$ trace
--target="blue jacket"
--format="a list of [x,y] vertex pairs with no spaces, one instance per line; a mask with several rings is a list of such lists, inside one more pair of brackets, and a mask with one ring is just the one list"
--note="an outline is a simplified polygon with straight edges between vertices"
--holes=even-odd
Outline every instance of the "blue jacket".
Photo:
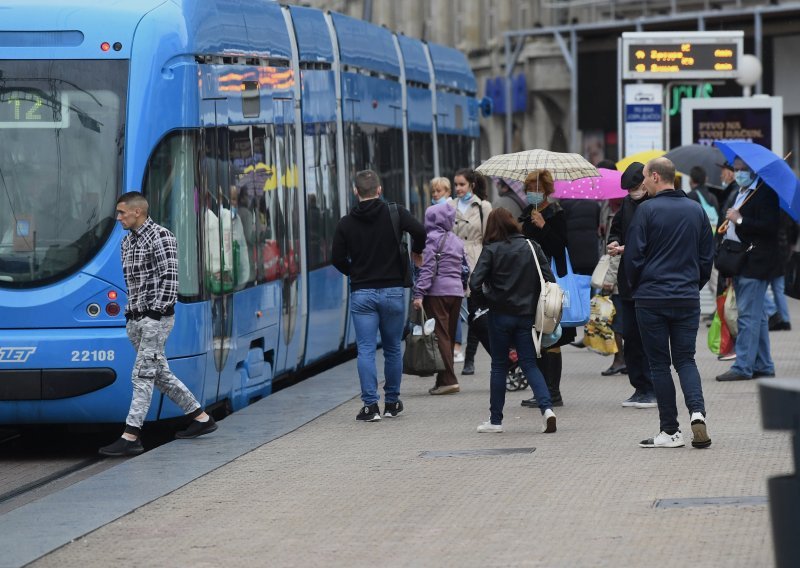
[[699,291],[709,280],[713,262],[713,240],[710,222],[701,205],[687,197],[683,191],[667,190],[658,193],[652,198],[638,206],[628,231],[623,258],[626,274],[637,306],[658,307],[694,306],[699,304]]

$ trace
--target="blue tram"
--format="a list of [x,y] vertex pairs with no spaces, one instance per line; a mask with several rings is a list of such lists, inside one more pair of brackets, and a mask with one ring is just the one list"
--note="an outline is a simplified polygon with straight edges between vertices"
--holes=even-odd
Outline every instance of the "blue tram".
[[[166,347],[172,368],[206,406],[235,410],[271,393],[273,381],[343,352],[355,344],[348,316],[348,283],[330,264],[332,237],[337,221],[353,204],[351,176],[369,167],[380,173],[387,199],[403,203],[420,218],[430,199],[428,179],[474,163],[478,126],[475,80],[462,54],[448,47],[427,44],[339,14],[257,0],[108,0],[100,6],[92,0],[12,0],[3,6],[0,24],[0,424],[122,422],[132,394],[129,379],[134,353],[126,337],[123,313],[126,296],[118,252],[124,232],[114,219],[115,200],[123,192],[141,188],[150,201],[152,218],[174,231],[179,243],[180,288],[175,328]],[[177,417],[181,411],[165,398],[155,399],[147,420]]]

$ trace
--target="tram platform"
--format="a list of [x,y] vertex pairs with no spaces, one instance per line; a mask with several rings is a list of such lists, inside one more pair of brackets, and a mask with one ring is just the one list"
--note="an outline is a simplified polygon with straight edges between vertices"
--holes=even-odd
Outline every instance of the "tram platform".
[[[404,377],[402,398],[406,409],[399,417],[366,424],[354,421],[360,405],[354,360],[265,399],[223,421],[218,432],[198,440],[169,443],[47,497],[0,516],[0,566],[167,566],[558,566],[769,566],[774,564],[766,485],[767,478],[793,471],[789,434],[762,430],[756,381],[721,383],[713,379],[731,364],[719,361],[706,349],[705,326],[701,324],[697,358],[704,384],[711,448],[641,449],[637,442],[658,432],[657,410],[621,407],[631,391],[626,375],[600,376],[611,360],[584,349],[564,347],[563,408],[557,408],[558,433],[542,435],[540,412],[519,406],[531,391],[508,392],[503,434],[478,434],[475,427],[488,417],[488,354],[479,350],[476,375],[461,378],[461,393],[447,396],[427,395],[432,379]],[[800,302],[789,299],[796,330],[770,333],[778,377],[800,377]],[[689,438],[688,416],[679,393],[682,423]]]

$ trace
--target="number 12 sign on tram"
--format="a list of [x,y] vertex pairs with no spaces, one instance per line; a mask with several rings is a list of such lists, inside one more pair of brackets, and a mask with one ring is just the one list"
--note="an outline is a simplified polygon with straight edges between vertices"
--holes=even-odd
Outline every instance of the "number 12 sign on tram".
[[739,71],[738,67],[743,53],[743,31],[730,31],[728,32],[626,32],[622,34],[623,79],[711,79],[715,78],[728,79],[738,77]]

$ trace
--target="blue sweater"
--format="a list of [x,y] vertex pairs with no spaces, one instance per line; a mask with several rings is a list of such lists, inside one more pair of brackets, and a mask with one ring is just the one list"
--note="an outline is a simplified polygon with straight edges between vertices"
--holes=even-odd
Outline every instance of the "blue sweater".
[[695,306],[699,304],[699,291],[709,280],[713,262],[713,241],[710,222],[701,205],[690,199],[681,190],[665,190],[638,206],[628,232],[623,257],[626,274],[636,305],[643,307],[664,307]]

